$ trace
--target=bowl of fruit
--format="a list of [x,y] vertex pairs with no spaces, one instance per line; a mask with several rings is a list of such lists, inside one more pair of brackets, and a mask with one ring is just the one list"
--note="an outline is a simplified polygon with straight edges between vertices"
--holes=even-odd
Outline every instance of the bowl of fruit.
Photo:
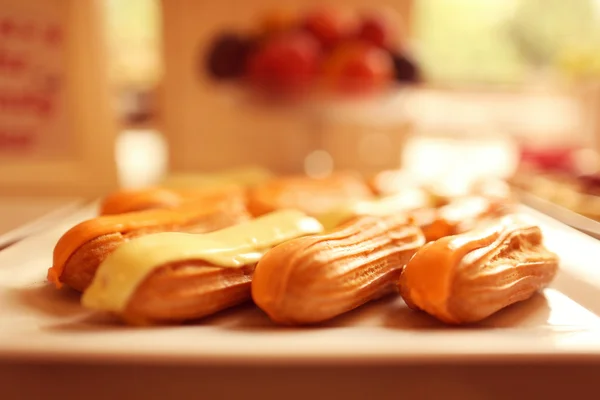
[[327,8],[321,8],[302,12],[270,11],[257,18],[252,28],[246,31],[229,30],[216,33],[207,50],[202,55],[202,70],[215,82],[236,84],[254,96],[269,100],[304,100],[318,96],[322,98],[345,99],[377,95],[407,85],[418,83],[421,79],[421,73],[418,65],[409,51],[406,38],[402,33],[402,23],[399,17],[384,10],[358,11],[343,11]]

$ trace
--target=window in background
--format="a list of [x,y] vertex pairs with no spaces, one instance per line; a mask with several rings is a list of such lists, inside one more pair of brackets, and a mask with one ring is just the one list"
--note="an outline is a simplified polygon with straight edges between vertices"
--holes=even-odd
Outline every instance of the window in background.
[[414,34],[419,55],[429,78],[436,83],[469,84],[516,84],[528,81],[542,71],[574,73],[573,69],[586,71],[600,66],[597,56],[600,51],[600,0],[418,0],[415,9]]
[[109,65],[112,82],[114,86],[119,111],[125,123],[130,125],[145,124],[154,116],[153,97],[162,72],[161,45],[161,27],[160,0],[106,0],[107,24],[107,33],[109,53]]
[[123,131],[117,139],[115,153],[120,183],[123,187],[134,188],[150,185],[160,180],[167,167],[167,142],[155,129],[154,123],[155,111],[153,101],[162,71],[161,38],[161,17],[159,0],[106,0],[107,26],[107,33],[109,52],[109,64],[117,105],[122,121]]
[[159,78],[161,71],[160,44],[160,2],[156,0],[106,0],[107,18],[107,28],[111,70],[113,80],[118,86],[127,87],[134,87],[143,89],[154,86]]

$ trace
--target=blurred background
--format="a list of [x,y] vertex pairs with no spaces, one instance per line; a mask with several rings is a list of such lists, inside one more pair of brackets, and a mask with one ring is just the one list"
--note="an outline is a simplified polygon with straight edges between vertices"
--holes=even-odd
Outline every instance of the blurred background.
[[[594,138],[574,127],[578,122],[577,105],[569,104],[572,96],[586,96],[600,76],[600,2],[596,0],[575,0],[568,2],[557,0],[412,0],[400,9],[406,12],[397,21],[402,30],[404,46],[409,46],[411,55],[422,72],[422,88],[413,105],[395,111],[415,114],[421,124],[438,131],[502,130],[504,134],[532,135],[541,134],[546,139],[558,143],[578,141],[582,144],[594,146]],[[110,72],[120,116],[127,128],[159,126],[157,101],[165,66],[162,43],[163,33],[161,2],[156,0],[132,0],[125,3],[114,0],[106,0]],[[251,24],[257,25],[271,13],[277,13],[277,8],[268,8],[268,2],[256,2],[253,13],[246,15],[248,20],[238,31]],[[215,29],[213,40],[237,27],[225,25],[228,29]],[[183,2],[164,2],[169,7],[184,6]],[[198,15],[193,17],[200,23],[204,16]],[[376,4],[369,2],[371,8],[376,8]],[[219,11],[210,17],[219,16]]]
[[508,180],[517,188],[589,216],[599,217],[600,211],[596,201],[600,145],[600,0],[410,0],[332,1],[328,7],[316,1],[270,1],[266,0],[205,2],[190,0],[101,0],[103,35],[107,48],[108,83],[119,125],[115,154],[120,186],[137,187],[155,184],[168,173],[196,173],[246,165],[258,165],[283,173],[305,173],[319,177],[337,169],[356,169],[366,173],[402,167],[419,178],[444,183],[455,182],[457,177],[495,176]]
[[[397,22],[409,37],[411,48],[426,78],[426,82],[433,85],[472,88],[502,89],[508,86],[556,84],[563,80],[583,81],[597,79],[600,74],[600,0],[574,0],[567,2],[555,0],[407,0],[405,8],[409,15],[402,15]],[[105,0],[107,15],[107,34],[110,54],[108,59],[112,81],[122,98],[122,112],[127,113],[137,95],[144,99],[155,94],[163,74],[161,6],[160,0],[132,0],[125,2],[114,0]],[[253,17],[257,25],[263,14],[278,12],[277,8],[267,8],[260,1]],[[138,106],[144,108],[150,105],[140,98]],[[376,2],[369,2],[371,8],[377,8]],[[182,4],[174,0],[173,5]],[[215,36],[222,32],[214,31]]]

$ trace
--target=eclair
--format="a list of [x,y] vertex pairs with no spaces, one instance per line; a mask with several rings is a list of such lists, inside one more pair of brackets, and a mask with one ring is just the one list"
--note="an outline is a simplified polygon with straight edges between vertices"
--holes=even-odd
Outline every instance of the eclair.
[[355,218],[362,216],[383,216],[393,214],[404,213],[424,209],[430,209],[432,206],[429,196],[422,190],[415,188],[409,188],[402,192],[396,194],[375,199],[348,201],[335,206],[332,210],[316,216],[326,229],[332,229]]
[[419,189],[421,184],[415,177],[405,170],[399,169],[395,170],[385,170],[377,173],[368,178],[367,183],[373,192],[379,196],[389,196],[399,194],[411,189]]
[[238,185],[231,184],[208,188],[202,188],[172,189],[161,187],[156,187],[133,190],[123,190],[112,193],[103,199],[100,208],[100,215],[111,215],[151,209],[170,208],[176,208],[190,202],[195,202],[200,207],[203,201],[208,205],[233,197],[238,197],[245,202],[245,193],[244,188]]
[[404,213],[409,217],[413,224],[421,228],[427,241],[432,241],[444,237],[464,232],[485,221],[508,213],[512,208],[510,203],[506,203],[493,199],[476,196],[457,198],[448,204],[439,208],[434,208],[430,198],[422,189],[408,189],[397,194],[372,200],[364,200],[346,203],[336,207],[332,210],[319,216],[318,219],[322,222],[326,229],[330,229],[359,216],[381,216]]
[[469,196],[456,198],[449,203],[439,208],[423,208],[415,210],[411,212],[411,217],[415,225],[420,226],[428,242],[436,240],[440,238],[465,232],[484,222],[510,213],[514,208],[513,204],[495,199],[478,196]]
[[237,225],[207,234],[191,234],[176,232],[152,234],[130,240],[119,247],[101,263],[91,285],[83,294],[82,303],[87,308],[111,312],[122,317],[126,321],[132,324],[171,323],[197,319],[251,299],[250,287],[254,268],[265,252],[274,246],[299,237],[322,232],[323,228],[318,221],[297,210],[280,210]]
[[322,322],[361,306],[369,301],[396,291],[397,282],[404,267],[410,258],[425,242],[421,230],[412,224],[404,214],[394,214],[380,217],[359,217],[327,233],[291,240],[268,251],[258,264],[255,271],[252,286],[252,299],[274,321],[281,324],[310,324]]
[[245,202],[239,198],[233,197],[208,205],[202,200],[198,205],[192,202],[178,208],[150,210],[98,217],[83,222],[70,229],[58,240],[53,253],[53,264],[48,273],[48,280],[59,288],[65,285],[82,292],[90,283],[99,264],[113,251],[122,244],[135,237],[158,232],[180,231],[200,233],[213,231],[245,221],[251,218],[245,206]]
[[303,176],[289,176],[271,180],[251,188],[248,193],[248,207],[251,214],[257,216],[279,209],[293,208],[298,209],[312,216],[317,216],[329,211],[339,204],[353,200],[363,200],[375,198],[364,180],[353,174],[340,172],[320,179]]
[[557,256],[544,247],[541,229],[521,216],[512,214],[490,222],[471,231],[443,238],[427,244],[418,250],[406,266],[399,281],[400,293],[407,304],[412,308],[422,310],[448,324],[460,324],[477,322],[514,303],[528,299],[536,292],[545,287],[551,282],[556,274],[559,260]]
[[506,181],[496,178],[484,178],[473,181],[469,188],[469,195],[485,197],[489,199],[495,199],[500,201],[511,202],[515,202],[515,196],[510,186]]

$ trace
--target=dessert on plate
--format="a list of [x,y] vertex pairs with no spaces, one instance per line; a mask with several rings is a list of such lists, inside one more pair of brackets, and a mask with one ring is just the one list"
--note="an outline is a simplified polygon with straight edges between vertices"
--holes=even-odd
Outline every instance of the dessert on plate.
[[321,179],[304,176],[288,176],[276,178],[250,188],[248,192],[248,208],[252,215],[261,215],[278,209],[295,208],[314,216],[327,212],[341,203],[353,200],[363,200],[375,198],[373,194],[360,175],[346,172],[339,172]]
[[203,201],[208,206],[213,203],[221,201],[227,201],[235,197],[245,200],[245,190],[243,186],[232,184],[224,184],[216,187],[202,188],[173,189],[162,187],[156,187],[133,190],[121,190],[110,194],[103,199],[100,206],[100,215],[111,215],[151,209],[174,208],[193,202],[200,207]]
[[401,213],[380,217],[360,217],[345,224],[330,232],[292,240],[278,246],[267,252],[257,265],[252,287],[253,301],[276,322],[284,324],[305,324],[321,322],[332,318],[396,290],[396,285],[403,268],[410,258],[425,242],[422,231],[412,224],[407,215]]
[[83,294],[82,303],[85,307],[114,313],[134,324],[147,324],[157,322],[176,322],[200,318],[250,299],[250,288],[254,267],[268,249],[286,241],[305,235],[318,233],[324,230],[318,221],[296,210],[279,210],[228,228],[205,234],[193,234],[177,232],[157,233],[136,238],[122,244],[100,264],[91,284]]
[[78,224],[66,232],[59,240],[54,249],[52,266],[48,272],[48,279],[58,287],[65,285],[82,292],[89,284],[99,264],[112,252],[122,244],[133,238],[152,233],[174,231],[197,232],[209,232],[239,223],[250,218],[243,200],[235,196],[209,204],[202,200],[200,204],[190,203],[178,208],[149,210],[96,217]]
[[58,287],[66,285],[83,292],[82,304],[89,309],[116,314],[127,323],[138,325],[177,323],[198,319],[251,300],[276,323],[287,325],[319,324],[386,295],[400,295],[411,308],[423,311],[448,324],[465,324],[479,321],[516,302],[526,300],[553,280],[560,260],[544,246],[541,229],[525,217],[518,214],[512,192],[501,182],[483,179],[472,184],[467,192],[453,196],[442,196],[431,186],[407,178],[406,171],[396,170],[368,178],[352,172],[337,172],[320,179],[297,175],[252,179],[252,183],[199,179],[174,188],[166,186],[113,193],[104,199],[103,215],[78,224],[65,233],[56,244],[48,279]]
[[544,247],[541,229],[521,216],[512,214],[483,225],[476,229],[460,234],[439,239],[422,247],[407,264],[400,279],[399,286],[403,298],[410,307],[422,310],[449,324],[457,324],[477,322],[514,303],[528,299],[536,292],[545,287],[553,280],[558,268],[558,257]]

